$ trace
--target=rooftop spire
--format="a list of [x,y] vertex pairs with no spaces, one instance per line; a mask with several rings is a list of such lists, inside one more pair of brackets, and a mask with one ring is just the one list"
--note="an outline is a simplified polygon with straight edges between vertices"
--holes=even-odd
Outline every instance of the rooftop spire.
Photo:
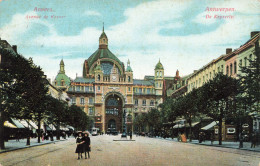
[[108,39],[104,31],[104,21],[103,24],[103,31],[100,37],[99,38],[99,48],[102,49],[107,49],[108,47]]
[[60,62],[60,69],[59,73],[64,74],[65,74],[64,63],[63,58]]

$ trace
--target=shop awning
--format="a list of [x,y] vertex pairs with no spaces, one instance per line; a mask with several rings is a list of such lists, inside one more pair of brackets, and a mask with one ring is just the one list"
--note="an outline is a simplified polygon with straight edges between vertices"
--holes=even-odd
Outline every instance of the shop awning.
[[37,125],[31,120],[29,120],[29,123],[33,128],[38,129]]
[[70,129],[75,130],[74,127],[67,125],[67,128]]
[[219,123],[218,121],[214,121],[212,122],[206,126],[205,125],[202,129],[201,127],[201,130],[209,130]]
[[25,128],[19,121],[13,118],[11,118],[12,122],[14,123],[17,128]]
[[44,125],[45,129],[48,131],[52,131],[52,130],[46,121],[45,120]]
[[29,123],[24,120],[19,120],[20,123],[27,128],[31,128],[32,127],[28,124]]
[[172,127],[174,128],[182,128],[186,125],[182,124],[177,124]]
[[4,127],[13,128],[17,128],[17,127],[8,121],[5,121],[4,123]]
[[[194,127],[200,123],[201,122],[195,122],[191,124],[192,126],[193,127]],[[186,124],[186,127],[190,127],[189,124]]]
[[60,130],[69,131],[69,129],[63,126],[60,126]]
[[[174,128],[181,128],[185,127],[185,124],[177,124],[172,127]],[[194,122],[193,124],[192,122],[192,127],[193,127],[200,123],[201,122]],[[189,127],[189,124],[186,124],[186,127]]]
[[52,130],[56,130],[55,126],[53,124],[49,124],[49,126]]

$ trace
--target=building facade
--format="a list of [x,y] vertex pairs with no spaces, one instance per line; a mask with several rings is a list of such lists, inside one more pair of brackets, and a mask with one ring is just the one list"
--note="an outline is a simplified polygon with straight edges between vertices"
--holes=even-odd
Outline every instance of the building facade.
[[[160,61],[156,64],[154,71],[154,75],[152,79],[133,79],[133,71],[130,65],[129,59],[126,66],[108,49],[108,38],[104,30],[99,38],[99,47],[89,58],[84,61],[83,68],[82,77],[78,77],[74,80],[70,80],[69,86],[66,90],[71,100],[71,104],[75,104],[83,109],[83,111],[94,119],[94,126],[100,129],[100,131],[106,132],[109,130],[113,130],[122,132],[123,114],[125,111],[128,125],[132,125],[133,120],[138,114],[147,113],[150,109],[155,108],[159,104],[163,102],[163,94],[164,68]],[[55,83],[57,87],[61,86],[61,80],[60,77],[63,77],[64,83],[63,85],[67,85],[65,76],[64,62],[61,60],[60,67],[60,71],[56,78]]]
[[[216,59],[213,60],[209,63],[193,73],[188,79],[188,92],[191,92],[194,88],[198,88],[200,87],[209,80],[213,79],[216,73],[221,72],[224,74],[234,78],[238,78],[239,76],[245,74],[241,72],[241,67],[245,67],[250,65],[250,60],[254,60],[256,57],[254,53],[255,51],[255,46],[256,42],[260,43],[260,32],[258,31],[254,31],[256,32],[251,32],[249,40],[238,48],[234,50],[233,51],[230,47],[226,49],[226,54],[222,55]],[[249,115],[252,117],[253,121],[253,126],[251,126],[253,131],[260,131],[260,117],[259,113],[253,113]]]

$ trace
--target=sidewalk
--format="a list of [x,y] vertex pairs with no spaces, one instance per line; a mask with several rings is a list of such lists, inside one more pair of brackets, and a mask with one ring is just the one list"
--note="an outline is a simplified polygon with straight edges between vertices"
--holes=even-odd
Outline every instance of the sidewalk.
[[[30,145],[26,145],[27,141],[27,139],[20,139],[20,141],[19,142],[15,140],[8,140],[8,142],[5,142],[5,149],[1,150],[0,148],[0,153],[3,153],[16,150],[21,149],[37,146],[48,144],[49,144],[61,141],[65,141],[67,139],[63,139],[61,136],[60,140],[56,140],[56,137],[54,137],[54,141],[46,140],[42,141],[42,139],[40,143],[38,143],[38,138],[31,138],[30,141]],[[75,137],[71,137],[68,139],[73,138]]]
[[[198,140],[192,140],[192,142],[189,142],[189,139],[187,139],[187,143],[195,144],[199,145],[210,146],[226,148],[238,149],[252,151],[256,152],[260,152],[260,145],[256,146],[255,148],[251,148],[251,142],[243,142],[243,148],[239,148],[239,142],[232,142],[222,141],[222,145],[218,145],[219,141],[214,141],[212,146],[211,144],[211,141],[208,141],[208,140],[201,143],[200,144]],[[160,137],[156,137],[156,139],[160,139],[165,140],[178,142],[177,139],[178,138],[170,139],[172,138],[167,138],[165,139]]]

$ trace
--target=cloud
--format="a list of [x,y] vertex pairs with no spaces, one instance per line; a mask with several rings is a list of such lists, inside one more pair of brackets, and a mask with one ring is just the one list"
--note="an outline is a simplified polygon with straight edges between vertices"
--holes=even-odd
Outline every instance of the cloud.
[[[165,75],[175,75],[175,71],[179,69],[181,75],[186,75],[208,63],[214,58],[216,58],[225,52],[225,47],[230,47],[237,48],[246,41],[243,39],[249,39],[249,33],[254,30],[259,30],[260,25],[256,20],[260,20],[259,16],[260,12],[257,7],[258,3],[255,0],[251,1],[240,1],[236,0],[226,1],[207,1],[206,5],[197,4],[193,1],[169,0],[157,0],[159,1],[144,2],[134,7],[126,9],[123,13],[125,20],[113,26],[107,27],[105,31],[109,39],[109,47],[113,53],[119,57],[126,65],[127,59],[130,59],[135,78],[142,78],[145,74],[153,75],[154,67],[160,58],[165,70]],[[2,31],[7,37],[25,41],[20,36],[24,33],[35,24],[40,24],[48,28],[48,33],[44,34],[35,34],[35,37],[27,42],[39,46],[44,45],[44,47],[64,49],[63,53],[64,57],[70,58],[76,54],[82,54],[77,56],[77,59],[71,59],[66,64],[69,76],[74,76],[76,72],[81,74],[82,70],[81,64],[92,54],[87,54],[85,59],[81,52],[77,53],[76,50],[88,50],[87,52],[94,52],[98,47],[98,39],[101,33],[100,29],[93,27],[86,27],[82,29],[75,35],[63,35],[57,32],[53,25],[47,22],[40,21],[28,22],[29,23],[20,20],[29,13],[14,15],[10,23],[0,30],[0,35]],[[235,11],[230,13],[216,12],[212,12],[212,14],[230,14],[234,15],[234,19],[228,19],[222,20],[216,19],[208,20],[204,19],[207,7],[226,7],[235,8]],[[43,65],[48,75],[53,75],[57,74],[59,61],[54,57],[59,57],[61,53],[53,51],[53,53],[49,54],[42,59],[37,56],[37,62],[41,63],[45,61],[49,63]],[[184,33],[184,35],[178,35],[178,31],[184,31],[188,27],[192,27],[193,32],[196,32],[196,28],[202,33]],[[100,16],[101,14],[94,11],[86,11],[84,15]],[[172,34],[160,32],[165,29],[170,32],[176,32]],[[193,8],[198,8],[202,11],[195,12],[191,12]],[[189,13],[190,20],[188,18],[186,13]],[[22,24],[15,28],[17,23]],[[53,67],[48,68],[48,65]]]
[[101,16],[101,14],[100,13],[96,11],[91,10],[90,11],[86,11],[82,14],[84,15],[89,16]]
[[[93,28],[89,27],[91,28],[86,28],[81,31],[80,34],[72,36],[67,36],[57,35],[59,34],[55,32],[55,33],[48,35],[40,35],[34,38],[32,42],[38,45],[43,45],[49,47],[84,47],[91,48],[95,46],[97,47],[98,39],[98,38],[100,34],[100,30],[95,29],[97,28]],[[97,42],[92,42],[95,41]]]
[[[20,13],[13,15],[13,16],[10,22],[4,26],[0,28],[0,36],[4,39],[8,40],[9,42],[18,44],[25,43],[25,42],[29,44],[30,43],[28,39],[26,40],[25,41],[22,37],[26,32],[30,31],[33,27],[33,25],[38,25],[43,26],[48,28],[48,32],[49,34],[53,34],[55,33],[55,29],[53,25],[44,20],[40,19],[28,19],[28,16],[37,16],[37,13],[35,12],[30,11],[28,12],[23,13],[25,14],[20,14]],[[31,34],[34,35],[36,34]]]

